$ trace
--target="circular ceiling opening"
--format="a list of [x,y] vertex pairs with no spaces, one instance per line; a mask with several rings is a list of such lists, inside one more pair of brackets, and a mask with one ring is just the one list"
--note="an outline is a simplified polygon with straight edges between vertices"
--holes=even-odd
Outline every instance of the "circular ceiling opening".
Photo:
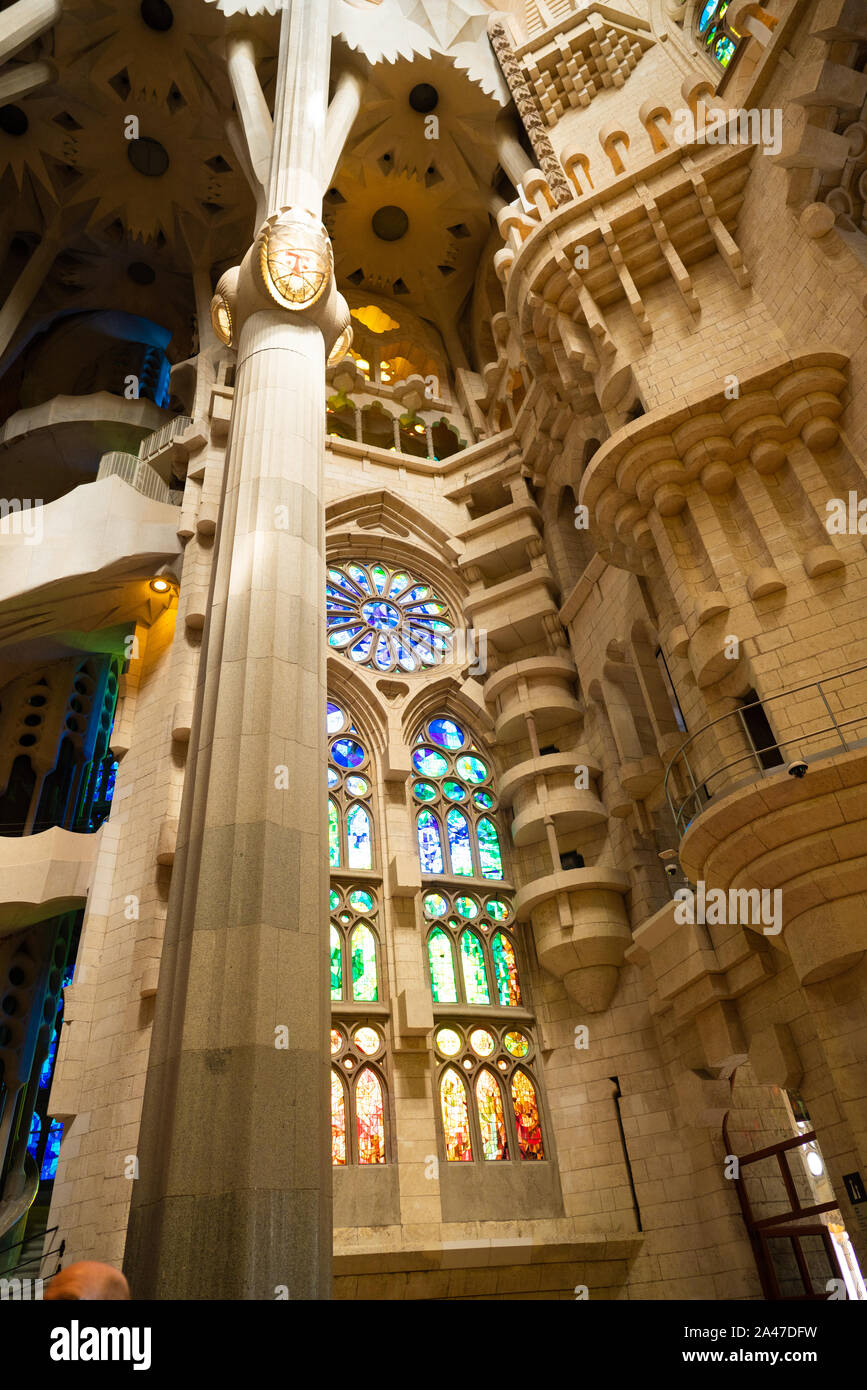
[[376,236],[384,241],[393,242],[402,238],[408,230],[409,222],[407,215],[400,207],[388,205],[379,209],[372,218],[372,227]]
[[149,285],[153,283],[155,279],[155,272],[151,266],[143,262],[131,262],[127,268],[127,273],[130,279],[135,283],[141,285]]
[[140,173],[148,177],[158,177],[165,173],[169,165],[169,157],[163,146],[157,141],[149,137],[141,137],[128,143],[128,158],[133,167]]
[[409,103],[413,110],[423,114],[431,113],[437,107],[439,100],[439,93],[435,87],[426,83],[420,83],[413,87],[409,95]]
[[174,16],[170,5],[164,0],[142,0],[140,7],[141,18],[148,27],[157,32],[166,32],[172,27]]
[[28,130],[29,122],[25,112],[18,106],[11,104],[0,106],[0,130],[9,135],[18,136],[23,135]]

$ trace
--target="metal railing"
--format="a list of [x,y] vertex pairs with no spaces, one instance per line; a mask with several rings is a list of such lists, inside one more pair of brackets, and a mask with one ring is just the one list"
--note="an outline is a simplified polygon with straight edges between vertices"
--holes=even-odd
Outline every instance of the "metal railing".
[[96,481],[112,476],[118,476],[142,495],[158,502],[181,505],[183,497],[183,491],[170,489],[151,465],[130,454],[116,451],[101,455]]
[[[867,740],[867,662],[833,675],[750,702],[706,724],[686,739],[665,768],[664,789],[679,838],[719,792],[732,790],[798,759],[805,762],[836,752],[846,752]],[[772,711],[780,726],[763,746],[758,746],[749,730],[749,711],[761,712],[768,719]],[[807,728],[806,712],[811,703],[826,712],[829,722]],[[835,711],[831,702],[835,697],[841,702],[855,693],[855,700]],[[860,676],[853,687],[833,688],[837,682],[850,682]],[[707,736],[710,746],[706,750],[697,744]],[[861,737],[854,731],[859,724],[865,729]],[[797,706],[797,715],[792,718],[792,706]]]

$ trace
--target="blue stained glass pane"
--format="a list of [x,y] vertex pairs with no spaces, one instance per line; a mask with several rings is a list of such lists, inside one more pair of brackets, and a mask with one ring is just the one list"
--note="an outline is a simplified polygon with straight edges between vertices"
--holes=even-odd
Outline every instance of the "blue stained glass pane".
[[447,814],[446,820],[453,874],[467,876],[473,876],[473,867],[469,828],[465,816],[453,807]]
[[339,570],[333,569],[328,569],[327,573],[330,580],[339,588],[354,598],[358,596],[358,591],[355,585],[344,575]]
[[379,639],[374,658],[375,665],[380,669],[384,670],[388,670],[392,664],[392,660],[388,642],[384,635]]
[[401,593],[409,582],[409,576],[404,572],[396,572],[392,577],[388,592],[388,597],[393,597]]
[[336,769],[329,767],[327,771],[328,786],[331,788],[335,787],[338,783],[340,779]]
[[399,639],[396,643],[399,663],[402,668],[408,671],[414,670],[417,665],[416,659],[412,653]]
[[699,33],[703,32],[706,25],[715,11],[717,6],[718,0],[707,0],[700,16],[698,25]]
[[714,49],[714,54],[716,58],[723,67],[727,66],[735,50],[735,45],[733,41],[726,37],[721,37],[717,42]]
[[27,1145],[27,1151],[31,1156],[35,1160],[41,1133],[41,1121],[38,1113],[34,1112],[32,1117]]
[[328,700],[327,705],[326,727],[329,735],[338,731],[343,725],[345,717],[340,707]]
[[418,772],[431,777],[438,777],[444,775],[448,770],[448,763],[441,753],[433,749],[427,748],[421,748],[413,751],[413,765]]
[[439,824],[436,819],[430,811],[424,810],[419,816],[417,822],[417,829],[421,867],[423,872],[435,874],[444,872],[444,866]]
[[346,567],[349,574],[357,583],[365,594],[372,594],[373,591],[369,580],[363,569],[358,564],[351,564]]
[[473,801],[476,806],[482,809],[490,809],[494,803],[493,797],[488,793],[481,791],[476,791],[473,795]]
[[331,747],[331,756],[334,762],[345,768],[356,768],[364,761],[365,753],[361,745],[350,739],[345,738],[336,740]]
[[350,642],[363,630],[359,624],[354,626],[331,632],[328,639],[329,643],[332,647],[341,647],[345,646]]
[[431,740],[439,746],[451,750],[455,750],[461,747],[466,739],[462,730],[454,721],[443,718],[437,718],[432,721],[428,727],[429,736]]
[[403,596],[404,605],[426,598],[431,593],[428,585],[415,585],[413,589]]
[[346,778],[346,786],[347,790],[351,796],[366,796],[369,790],[369,784],[365,778],[353,775]]
[[376,591],[380,594],[384,593],[388,577],[388,571],[380,564],[372,566],[370,573],[375,585]]
[[368,658],[373,643],[374,635],[370,630],[351,650],[350,654],[353,660],[358,662],[366,660]]
[[356,804],[350,810],[347,816],[348,861],[350,868],[370,868],[372,864],[372,845],[369,815],[363,807]]
[[60,1148],[61,1139],[63,1131],[63,1122],[52,1118],[45,1150],[40,1177],[42,1181],[50,1181],[55,1177]]
[[58,1032],[56,1026],[52,1033],[47,1053],[42,1065],[38,1085],[40,1090],[44,1090],[50,1085],[57,1046],[58,1038]]
[[485,781],[488,775],[488,768],[481,760],[471,755],[464,755],[456,760],[456,770],[459,776],[466,781],[473,783],[479,783]]
[[400,622],[400,611],[392,604],[380,601],[365,603],[362,608],[362,617],[373,627],[380,630],[389,630],[397,627]]
[[443,792],[449,800],[457,802],[464,802],[467,798],[467,791],[461,784],[447,779],[443,784]]

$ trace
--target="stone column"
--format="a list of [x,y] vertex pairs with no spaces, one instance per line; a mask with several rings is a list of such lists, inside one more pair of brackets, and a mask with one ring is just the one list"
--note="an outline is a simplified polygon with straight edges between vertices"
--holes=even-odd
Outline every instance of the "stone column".
[[227,276],[238,362],[215,571],[205,637],[159,984],[125,1263],[134,1299],[321,1299],[330,1297],[332,1232],[330,1138],[324,583],[324,395],[326,346],[336,337],[333,282],[313,307],[283,303],[261,269],[269,234],[282,241],[292,265],[300,215],[319,234],[330,41],[327,8],[318,0],[295,0],[282,19],[269,204],[273,212],[239,270]]

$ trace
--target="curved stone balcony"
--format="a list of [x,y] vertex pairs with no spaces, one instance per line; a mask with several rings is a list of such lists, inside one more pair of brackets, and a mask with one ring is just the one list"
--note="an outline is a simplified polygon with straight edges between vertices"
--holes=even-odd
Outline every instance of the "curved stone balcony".
[[540,565],[528,572],[517,575],[485,588],[480,586],[472,587],[465,601],[465,611],[474,629],[487,632],[489,642],[501,653],[508,655],[545,640],[547,634],[561,633],[556,596],[558,590],[556,581],[546,565]]
[[0,524],[0,642],[27,629],[30,635],[68,630],[80,631],[120,620],[154,598],[144,581],[166,564],[179,564],[178,507],[144,497],[115,475],[76,488],[51,504],[8,515]]
[[530,658],[504,666],[488,678],[485,687],[485,701],[494,705],[497,740],[506,742],[526,736],[528,717],[532,718],[539,733],[573,722],[582,715],[582,707],[575,695],[577,671],[570,657],[547,656]]
[[575,766],[578,761],[587,766],[590,777],[598,777],[602,769],[589,763],[584,752],[572,751],[533,758],[510,768],[500,779],[500,799],[502,804],[513,808],[512,840],[520,848],[546,839],[546,821],[551,821],[558,836],[565,836],[607,820],[606,809],[593,790],[575,788]]
[[[670,805],[681,834],[680,864],[690,880],[732,893],[779,892],[777,920],[733,922],[749,928],[789,955],[802,984],[813,984],[852,968],[867,949],[867,667],[861,666],[813,684],[785,692],[764,702],[777,726],[776,743],[757,751],[738,730],[739,711],[723,717],[691,737],[669,767],[667,777]],[[806,769],[801,777],[788,774],[793,763]],[[706,743],[702,754],[694,752],[700,738]]]
[[26,496],[52,502],[73,488],[94,479],[102,454],[114,450],[137,454],[140,441],[165,423],[167,412],[148,399],[128,400],[104,390],[87,396],[58,396],[39,405],[17,411],[7,419],[0,430],[0,470],[5,495]]
[[0,937],[6,936],[50,917],[84,906],[90,886],[101,833],[82,834],[59,828],[52,828],[34,836],[0,836]]
[[461,569],[476,567],[490,584],[504,578],[525,564],[528,552],[533,553],[531,548],[541,545],[540,528],[541,514],[537,506],[529,498],[524,502],[512,503],[476,519],[461,533],[460,538],[464,543],[459,562]]
[[526,885],[516,894],[515,909],[518,919],[531,922],[539,961],[544,969],[563,982],[567,993],[588,1013],[598,1012],[608,1007],[614,994],[625,951],[633,940],[623,899],[630,886],[627,875],[606,865],[555,872]]

